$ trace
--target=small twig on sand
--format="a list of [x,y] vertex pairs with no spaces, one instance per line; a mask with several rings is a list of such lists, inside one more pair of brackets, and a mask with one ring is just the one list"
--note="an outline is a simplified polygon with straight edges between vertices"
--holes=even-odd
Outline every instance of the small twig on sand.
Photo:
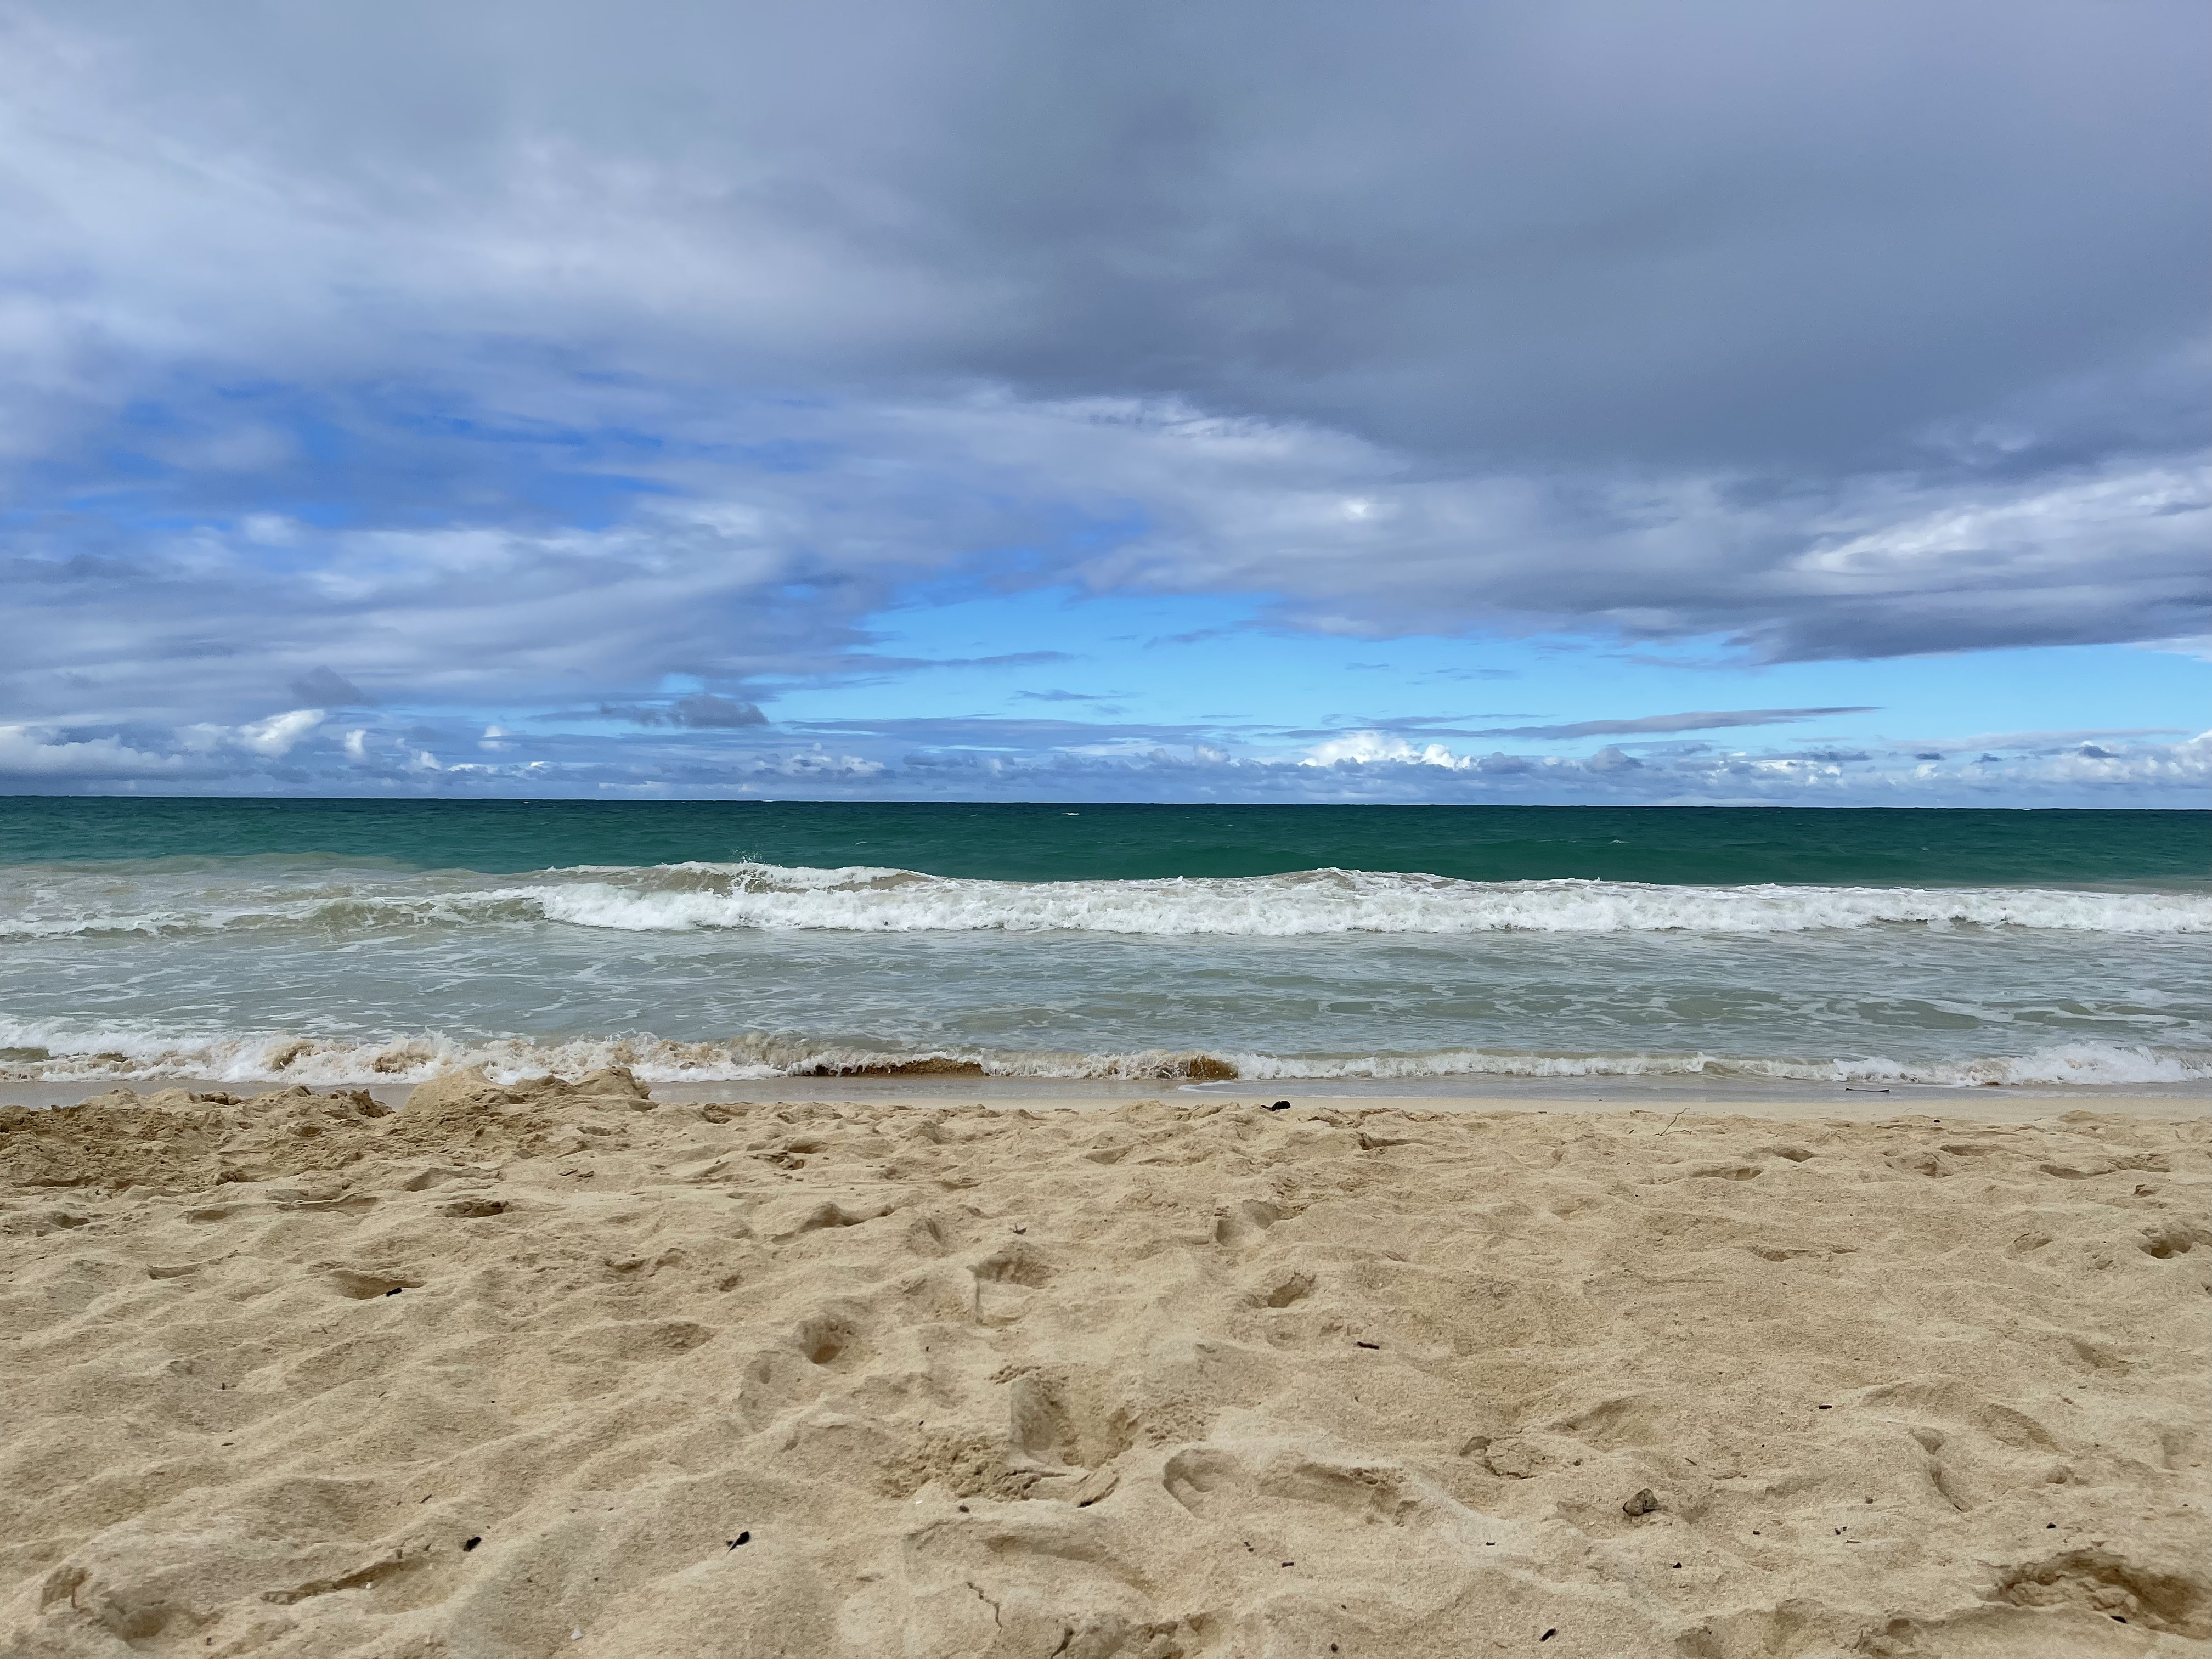
[[1655,1138],[1669,1131],[1678,1122],[1680,1116],[1686,1115],[1688,1109],[1685,1108],[1674,1115],[1663,1127],[1655,1134]]

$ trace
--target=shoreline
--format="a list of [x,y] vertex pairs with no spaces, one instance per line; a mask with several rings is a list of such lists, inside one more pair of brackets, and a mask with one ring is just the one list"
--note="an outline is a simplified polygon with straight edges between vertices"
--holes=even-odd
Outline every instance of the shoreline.
[[[1434,1079],[1425,1090],[1395,1080],[1331,1079],[1179,1083],[1173,1079],[1114,1080],[953,1077],[809,1077],[646,1084],[654,1102],[672,1104],[805,1105],[830,1103],[939,1108],[975,1105],[1005,1112],[1104,1111],[1148,1099],[1183,1105],[1205,1102],[1266,1105],[1286,1098],[1295,1106],[1411,1113],[1673,1114],[1797,1121],[1826,1118],[1863,1123],[1908,1117],[1936,1121],[2023,1123],[2057,1119],[2076,1111],[2136,1118],[2193,1119],[2212,1115],[2212,1085],[2164,1091],[2014,1085],[1839,1085],[1824,1090],[1749,1082],[1732,1086],[1679,1079],[1537,1079],[1511,1087],[1452,1088],[1452,1079]],[[0,1081],[0,1108],[65,1106],[121,1091],[143,1096],[173,1089],[249,1098],[292,1087],[282,1079],[224,1080],[175,1076],[127,1080]],[[401,1107],[420,1082],[362,1085],[308,1085],[317,1094],[362,1092],[386,1107]]]

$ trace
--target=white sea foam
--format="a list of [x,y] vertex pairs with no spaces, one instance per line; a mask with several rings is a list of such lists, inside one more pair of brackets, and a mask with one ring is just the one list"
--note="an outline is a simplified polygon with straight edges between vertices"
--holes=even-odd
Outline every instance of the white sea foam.
[[2150,934],[2212,933],[2212,892],[2046,889],[1927,889],[1796,885],[1682,886],[1578,880],[1480,883],[1420,874],[1321,870],[1257,878],[1029,883],[951,878],[883,868],[800,869],[756,864],[687,864],[632,869],[577,868],[507,883],[444,876],[228,892],[218,888],[118,892],[112,884],[50,889],[0,915],[0,938],[309,929],[343,934],[392,929],[512,926],[538,921],[632,933],[708,930],[1077,933],[1125,935],[1288,937],[1353,934],[1596,933],[1668,932],[1765,935],[1899,925]]
[[1006,1079],[1173,1080],[1219,1076],[1224,1067],[1250,1081],[1710,1078],[1779,1082],[2179,1087],[2212,1082],[2212,1051],[2088,1042],[2053,1044],[2019,1054],[1907,1060],[1874,1056],[1823,1058],[1681,1053],[1553,1054],[1463,1048],[1407,1054],[1274,1055],[1220,1048],[1211,1054],[1156,1049],[1103,1054],[956,1047],[884,1050],[787,1035],[751,1034],[718,1041],[686,1041],[643,1035],[555,1040],[418,1034],[364,1041],[267,1033],[191,1036],[133,1026],[94,1030],[0,1021],[0,1078],[63,1081],[190,1079],[231,1084],[299,1083],[324,1087],[407,1083],[475,1065],[502,1081],[550,1073],[573,1078],[605,1065],[624,1065],[651,1083],[701,1083],[974,1067],[984,1076]]
[[1354,933],[1449,934],[1512,931],[1597,933],[1662,931],[1763,933],[1905,924],[2148,933],[2212,933],[2212,895],[2031,890],[1935,890],[1790,886],[1689,887],[1576,880],[1484,884],[1425,875],[1324,870],[1261,878],[1023,884],[953,879],[867,868],[798,872],[767,866],[682,866],[695,882],[646,886],[590,880],[533,892],[549,920],[624,931],[746,928],[868,931],[1057,931],[1151,935],[1300,936]]
[[2212,1080],[2212,1053],[2082,1042],[2048,1046],[2026,1054],[1914,1061],[1863,1056],[1823,1060],[1683,1054],[1553,1054],[1471,1050],[1346,1060],[1228,1055],[1243,1077],[1257,1080],[1478,1077],[1545,1079],[1703,1077],[1780,1081],[1894,1083],[1942,1086],[2013,1085],[2130,1086],[2187,1085]]

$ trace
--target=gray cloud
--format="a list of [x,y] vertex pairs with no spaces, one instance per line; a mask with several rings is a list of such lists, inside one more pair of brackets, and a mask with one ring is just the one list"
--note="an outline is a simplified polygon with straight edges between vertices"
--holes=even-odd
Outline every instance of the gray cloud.
[[767,724],[766,717],[757,705],[710,695],[702,694],[679,698],[669,709],[674,720],[690,729],[732,729]]
[[672,726],[691,730],[732,730],[768,725],[767,717],[757,705],[708,694],[696,694],[682,697],[665,706],[641,705],[602,705],[599,712],[605,716],[625,720],[643,726]]
[[1144,641],[1145,647],[1148,649],[1166,646],[1187,646],[1203,643],[1212,640],[1231,636],[1241,630],[1230,627],[1208,627],[1173,635],[1152,637]]
[[886,659],[886,665],[908,670],[988,667],[1032,666],[1073,660],[1073,653],[1054,650],[1036,650],[969,658],[942,659]]
[[[1709,0],[1649,15],[1582,0],[1527,8],[1415,3],[1376,17],[1312,3],[1113,8],[975,0],[915,13],[883,0],[805,7],[418,3],[285,13],[235,1],[182,10],[148,2],[104,11],[115,32],[94,63],[67,56],[78,8],[39,6],[16,47],[36,108],[87,94],[137,106],[147,122],[270,185],[301,177],[402,233],[380,263],[422,286],[441,255],[463,320],[624,322],[647,352],[711,344],[722,368],[833,363],[876,374],[986,376],[1048,397],[1115,390],[1340,427],[1418,451],[1583,460],[1593,450],[1668,465],[1893,456],[1902,434],[2031,404],[2059,384],[2152,366],[2203,323],[2204,219],[2185,181],[2207,126],[2193,74],[2212,27],[2187,0],[2140,0],[2123,12],[2051,3],[1972,6],[1942,31],[1902,0],[1802,5],[1768,17]],[[338,226],[288,236],[272,332],[320,302]],[[244,322],[261,294],[222,294],[214,246],[236,220],[185,240],[167,286]],[[567,258],[563,284],[514,289],[523,250]],[[86,204],[94,228],[154,198],[164,175],[149,167],[134,197]]]
[[1629,719],[1590,720],[1562,725],[1483,728],[1466,732],[1468,736],[1568,739],[1593,736],[1662,733],[1767,725],[1826,716],[1872,713],[1877,710],[1866,707],[1833,707],[1808,708],[1690,712]]
[[[0,673],[0,711],[29,720],[246,720],[272,684],[404,686],[426,703],[594,695],[679,672],[720,682],[916,669],[872,653],[866,622],[924,581],[979,574],[1006,585],[1264,596],[1273,627],[1352,635],[1569,629],[1645,641],[1717,635],[1767,661],[2212,634],[2203,270],[2212,221],[2194,176],[2212,121],[2197,83],[2212,15],[2191,0],[1968,5],[1940,29],[1903,0],[1758,10],[1705,0],[1650,13],[1592,3],[1108,7],[972,0],[924,9],[868,0],[795,8],[486,1],[464,8],[46,3],[15,7],[0,57],[0,149],[9,165],[0,452],[25,504],[0,540],[0,624],[22,649]],[[343,489],[343,510],[289,519],[269,506]]]
[[[1388,457],[1343,437],[1111,404],[1028,405],[986,398],[908,409],[757,410],[708,416],[671,398],[649,409],[690,442],[737,447],[781,431],[823,441],[828,459],[812,469],[662,467],[669,487],[602,530],[502,526],[321,529],[297,521],[121,536],[96,526],[33,526],[0,553],[0,614],[15,648],[0,663],[0,710],[14,718],[72,721],[254,718],[305,659],[359,684],[404,685],[422,706],[542,704],[680,673],[726,684],[1052,663],[1062,653],[1024,652],[961,659],[888,655],[875,649],[866,623],[908,584],[957,572],[975,547],[1050,544],[1048,526],[1070,500],[1092,522],[1146,501],[1150,524],[1118,546],[1069,545],[1007,580],[1074,581],[1089,591],[1270,592],[1286,623],[1355,635],[1571,625],[1652,637],[1734,631],[1760,655],[1841,653],[1828,603],[1848,603],[1864,653],[1957,642],[1936,623],[1948,608],[1985,642],[2123,636],[2148,618],[2164,636],[2212,625],[2186,599],[2204,580],[2197,512],[2130,519],[2111,504],[2162,498],[2141,478],[2027,486],[2058,498],[2019,506],[2022,544],[2007,561],[1960,540],[1956,502],[1918,489],[1852,510],[1851,522],[1889,526],[1759,576],[1722,556],[1731,546],[1787,544],[1786,530],[1690,490],[1673,520],[1607,540],[1542,506],[1548,496],[1496,480],[1404,482]],[[886,457],[944,485],[921,497],[884,474]]]
[[942,745],[969,745],[981,749],[1045,750],[1069,746],[1127,746],[1136,744],[1205,742],[1217,735],[1218,727],[1198,724],[1105,723],[1066,720],[970,717],[872,718],[791,722],[792,730],[827,736],[886,738]]
[[1097,471],[1152,470],[1157,530],[1085,567],[1093,585],[1272,593],[1277,624],[1351,635],[1569,628],[1649,640],[1719,635],[1764,661],[1893,654],[2023,645],[2179,639],[2212,631],[2212,575],[2201,550],[2212,538],[2212,453],[2183,461],[2113,457],[2091,470],[2058,468],[2012,478],[1887,474],[1803,477],[1785,492],[1717,477],[1412,476],[1384,453],[1327,434],[1212,424],[1153,415],[1152,441],[1096,458]]
[[371,707],[375,701],[356,684],[326,666],[319,666],[290,681],[289,688],[295,700],[303,704],[336,708]]
[[1960,752],[1993,748],[2006,748],[2036,753],[2052,754],[2102,739],[2185,737],[2190,735],[2188,728],[2172,726],[2132,726],[2034,730],[1980,733],[1948,739],[1922,738],[1900,740],[1900,747],[1929,750],[1918,757],[1931,759]]

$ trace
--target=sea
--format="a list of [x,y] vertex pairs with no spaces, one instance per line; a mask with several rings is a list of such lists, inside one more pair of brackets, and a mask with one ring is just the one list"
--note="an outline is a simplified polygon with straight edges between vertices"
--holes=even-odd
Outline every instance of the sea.
[[2193,811],[1030,804],[170,799],[0,797],[0,1081],[396,1084],[477,1063],[501,1079],[622,1063],[656,1084],[885,1075],[1433,1091],[1551,1079],[1625,1088],[1657,1079],[1875,1087],[2005,1085],[2192,1092],[2212,1086],[2212,813]]

